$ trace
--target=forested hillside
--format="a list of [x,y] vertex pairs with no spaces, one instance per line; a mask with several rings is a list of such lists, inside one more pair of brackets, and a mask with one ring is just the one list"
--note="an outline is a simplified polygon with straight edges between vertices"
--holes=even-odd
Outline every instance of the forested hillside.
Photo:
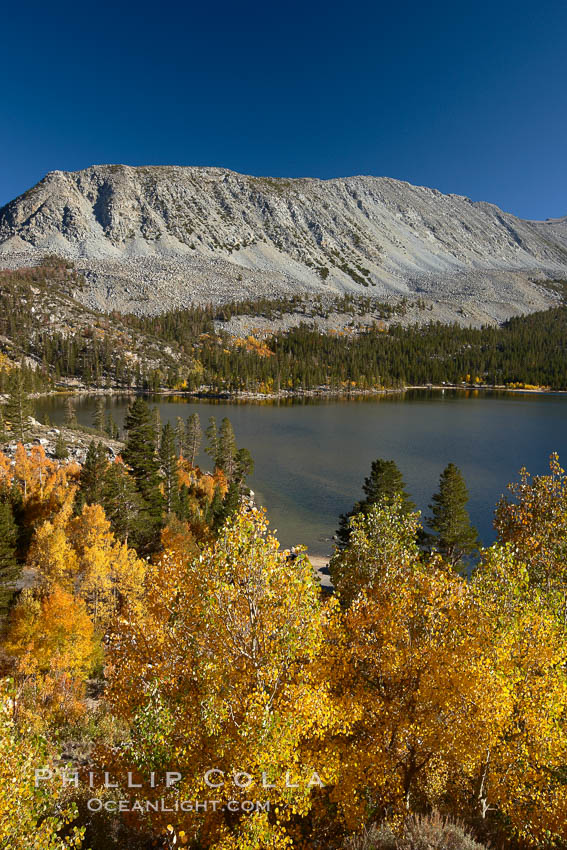
[[[563,306],[511,319],[502,325],[473,328],[435,323],[405,326],[400,323],[408,304],[403,298],[396,306],[350,296],[327,302],[317,299],[305,303],[297,298],[251,300],[226,304],[223,308],[195,307],[144,318],[114,313],[107,315],[87,310],[73,297],[83,281],[69,265],[51,257],[41,266],[14,272],[0,272],[0,348],[4,369],[0,371],[0,389],[5,389],[10,366],[22,362],[36,373],[31,387],[79,384],[85,387],[108,387],[147,390],[173,389],[193,391],[269,393],[307,391],[315,388],[343,392],[439,383],[510,386],[525,385],[567,389],[567,307]],[[232,316],[253,315],[276,318],[299,312],[304,320],[300,326],[259,336],[237,337],[221,328]],[[344,331],[323,333],[313,322],[333,310],[349,318]],[[376,319],[371,327],[359,320],[370,312]],[[549,283],[561,295],[564,291],[564,282]]]
[[79,381],[86,387],[136,387],[141,389],[175,384],[179,377],[195,367],[192,359],[164,344],[163,339],[152,338],[138,329],[133,333],[123,324],[103,314],[87,309],[74,298],[85,282],[75,271],[71,264],[49,256],[40,266],[13,271],[0,271],[0,352],[4,359],[4,382],[10,365],[22,362],[36,373],[38,381],[50,385]]

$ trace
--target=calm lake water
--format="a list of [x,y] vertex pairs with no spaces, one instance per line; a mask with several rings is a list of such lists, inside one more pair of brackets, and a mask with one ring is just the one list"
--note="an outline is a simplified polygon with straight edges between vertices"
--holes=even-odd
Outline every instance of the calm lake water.
[[[332,550],[332,538],[339,515],[349,509],[361,495],[361,485],[374,458],[394,459],[404,474],[407,487],[418,507],[425,513],[442,470],[450,460],[462,468],[470,493],[469,511],[484,543],[493,542],[492,518],[495,502],[523,465],[534,473],[546,472],[549,454],[556,450],[567,463],[567,396],[446,391],[411,391],[406,394],[354,401],[253,404],[196,401],[177,398],[157,400],[163,423],[198,412],[204,429],[210,416],[231,418],[239,445],[249,448],[255,460],[255,472],[249,481],[284,546],[306,544],[313,555],[328,555]],[[62,422],[64,401],[49,397],[38,402],[37,414],[48,413],[53,423]],[[85,397],[77,400],[77,417],[80,423],[92,425],[96,399]],[[128,399],[107,398],[107,408],[121,427],[128,403]],[[205,468],[211,465],[204,453],[200,461]]]

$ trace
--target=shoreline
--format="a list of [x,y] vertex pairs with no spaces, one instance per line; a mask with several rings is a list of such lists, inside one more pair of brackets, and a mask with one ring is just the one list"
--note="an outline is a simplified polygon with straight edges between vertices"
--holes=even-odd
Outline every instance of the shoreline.
[[261,393],[246,391],[223,391],[162,389],[158,391],[140,390],[132,388],[65,388],[61,387],[46,392],[30,394],[34,398],[73,396],[117,396],[184,397],[203,401],[256,402],[292,401],[306,399],[334,399],[346,401],[377,397],[401,395],[410,391],[430,391],[481,392],[538,395],[567,395],[567,390],[553,390],[549,388],[514,388],[503,385],[490,386],[486,385],[425,384],[421,385],[409,385],[397,388],[336,390],[323,388],[318,388],[303,390],[283,390],[277,393]]
[[329,573],[328,567],[332,554],[327,556],[315,555],[310,554],[308,550],[307,557],[315,574],[319,579],[322,588],[332,589],[332,584]]

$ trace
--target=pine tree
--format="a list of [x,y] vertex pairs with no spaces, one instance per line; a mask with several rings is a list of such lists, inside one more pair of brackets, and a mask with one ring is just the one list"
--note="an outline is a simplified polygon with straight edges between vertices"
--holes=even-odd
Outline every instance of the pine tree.
[[127,436],[123,457],[126,464],[131,467],[138,491],[146,503],[149,522],[148,535],[148,545],[152,545],[149,538],[161,524],[163,507],[163,498],[160,487],[161,481],[158,456],[156,450],[155,417],[145,400],[141,398],[137,398],[128,410],[125,421]]
[[362,488],[366,498],[362,503],[366,508],[380,500],[392,501],[395,496],[401,496],[403,512],[408,513],[415,511],[415,506],[405,490],[405,485],[401,472],[393,460],[378,459],[372,462],[370,475],[365,480]]
[[21,369],[16,369],[9,375],[8,390],[8,398],[5,407],[5,414],[6,418],[10,424],[12,431],[20,442],[24,442],[26,433],[29,425],[29,419],[33,413],[33,406],[26,390],[24,377]]
[[119,440],[120,436],[119,428],[117,424],[110,413],[108,413],[106,418],[105,429],[106,434],[112,439]]
[[184,448],[184,453],[193,467],[195,466],[201,445],[203,437],[199,414],[193,412],[187,421],[186,432],[186,436]]
[[212,528],[217,528],[222,521],[224,507],[223,500],[220,489],[215,487],[213,498],[206,512],[205,518],[208,525]]
[[215,525],[220,526],[231,516],[237,511],[240,503],[240,488],[239,483],[235,480],[233,480],[228,489],[223,500],[222,509],[215,518]]
[[135,545],[139,540],[141,531],[145,522],[145,504],[137,489],[135,481],[128,473],[122,463],[114,462],[109,465],[103,478],[101,503],[110,522],[112,530],[118,539],[131,545]]
[[154,406],[151,411],[152,413],[154,429],[155,439],[155,445],[156,451],[160,452],[159,451],[161,443],[162,427],[161,419],[160,410],[158,406]]
[[177,452],[177,456],[180,457],[184,454],[185,445],[186,441],[186,435],[185,422],[183,418],[178,416],[176,419],[175,434],[176,448]]
[[237,451],[236,458],[236,477],[241,487],[247,476],[252,474],[254,470],[254,460],[249,450],[245,448],[241,448]]
[[160,447],[160,458],[164,492],[164,505],[166,514],[170,514],[177,510],[178,504],[178,491],[177,460],[175,436],[174,431],[169,422],[167,422],[162,431],[162,435]]
[[90,444],[86,456],[85,461],[81,469],[79,480],[79,490],[77,496],[77,509],[80,510],[84,504],[101,504],[104,479],[108,464],[107,452],[105,446],[100,442],[96,445],[93,439]]
[[205,451],[210,456],[214,463],[216,463],[219,451],[219,437],[215,418],[211,416],[209,419],[209,423],[206,431],[207,445]]
[[478,532],[472,524],[466,507],[469,497],[464,477],[456,465],[450,462],[440,475],[439,490],[432,498],[432,503],[429,507],[433,514],[425,522],[434,532],[425,536],[425,543],[428,548],[434,548],[459,572],[466,571],[466,560],[479,546]]
[[232,424],[228,418],[224,417],[222,420],[218,438],[217,448],[216,464],[225,474],[229,483],[233,480],[236,469],[236,463],[237,449],[235,436]]
[[98,398],[96,404],[95,411],[93,420],[93,424],[96,430],[102,435],[105,431],[105,400],[102,398]]
[[68,458],[69,454],[68,448],[66,443],[63,437],[61,432],[59,432],[55,445],[55,458],[59,460],[64,460]]
[[179,490],[179,495],[177,507],[177,516],[180,521],[187,521],[191,518],[190,491],[186,484],[182,484]]
[[4,619],[7,613],[14,595],[14,584],[19,574],[19,568],[16,558],[17,530],[12,507],[10,500],[5,496],[0,503],[0,621]]
[[395,496],[401,497],[401,511],[406,514],[415,511],[415,506],[407,493],[401,472],[393,460],[385,460],[380,458],[372,462],[370,474],[365,480],[362,488],[366,498],[356,503],[349,513],[341,515],[336,535],[339,547],[347,546],[350,535],[350,529],[349,522],[352,517],[360,513],[366,514],[371,506],[380,501],[391,503]]

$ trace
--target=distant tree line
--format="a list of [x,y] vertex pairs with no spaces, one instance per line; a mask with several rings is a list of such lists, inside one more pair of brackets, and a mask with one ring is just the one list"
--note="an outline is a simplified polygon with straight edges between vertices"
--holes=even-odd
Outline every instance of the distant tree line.
[[[393,306],[360,297],[302,300],[299,296],[249,299],[217,306],[195,306],[146,317],[92,314],[100,332],[96,334],[91,326],[74,331],[71,312],[85,309],[69,298],[69,332],[45,327],[32,310],[34,299],[50,297],[49,285],[81,286],[81,279],[71,270],[54,262],[34,269],[0,273],[0,334],[10,341],[8,357],[30,356],[39,361],[34,382],[46,384],[65,378],[78,378],[88,386],[117,385],[155,393],[163,388],[195,390],[205,386],[217,392],[299,390],[324,386],[339,391],[429,384],[528,385],[567,389],[567,305],[511,319],[502,325],[474,328],[434,323],[404,327],[396,323],[386,327],[382,321],[364,330],[352,327],[343,332],[323,333],[312,325],[314,316],[326,317],[333,310],[354,316],[369,312],[388,321],[407,312],[407,300]],[[268,336],[261,345],[249,344],[215,328],[215,323],[238,315],[259,316],[272,321],[290,313],[303,313],[306,321],[298,327]],[[131,351],[137,337],[152,346],[155,356],[149,365]],[[0,392],[7,378],[7,371],[0,373]]]
[[567,388],[567,307],[558,308],[512,319],[500,327],[467,328],[439,323],[406,327],[394,325],[386,331],[374,328],[356,335],[324,334],[306,325],[273,336],[265,342],[274,356],[263,357],[242,347],[228,348],[224,342],[206,341],[198,353],[206,374],[219,388],[248,389],[261,385],[270,389],[327,386],[339,389],[350,384],[362,388],[466,382],[493,385],[527,384],[562,389]]
[[[273,356],[268,356],[246,346],[234,346],[232,337],[214,330],[214,319],[228,320],[233,314],[260,315],[272,319],[302,307],[300,301],[259,299],[253,302],[225,305],[221,308],[201,307],[175,311],[156,317],[121,317],[125,322],[189,350],[191,346],[204,371],[194,379],[219,391],[307,389],[323,385],[338,389],[353,385],[360,388],[399,387],[406,385],[477,383],[492,385],[526,384],[561,389],[567,388],[567,306],[510,319],[502,325],[471,328],[437,322],[406,327],[396,323],[387,328],[374,326],[357,333],[323,333],[307,322],[286,332],[278,332],[267,338],[264,343]],[[336,307],[353,315],[361,310],[377,310],[387,318],[395,312],[368,299],[350,299],[347,295]],[[312,305],[310,314],[325,314],[329,309]],[[194,388],[190,379],[187,387]]]

